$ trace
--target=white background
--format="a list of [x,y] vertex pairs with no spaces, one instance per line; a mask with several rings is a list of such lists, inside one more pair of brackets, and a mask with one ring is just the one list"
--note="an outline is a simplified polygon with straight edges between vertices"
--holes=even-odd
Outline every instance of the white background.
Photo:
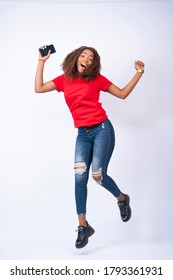
[[[173,259],[173,213],[172,202],[173,192],[172,188],[173,124],[173,67],[173,35],[172,31],[173,21],[173,1],[127,1],[0,1],[0,83],[1,87],[0,94],[0,259],[69,259]],[[73,156],[75,139],[77,131],[73,126],[73,121],[61,93],[54,92],[41,95],[34,93],[34,82],[39,46],[53,43],[57,51],[46,63],[44,78],[46,82],[62,73],[60,66],[65,56],[74,49],[82,45],[94,46],[101,56],[102,74],[121,88],[135,75],[134,60],[141,59],[146,63],[146,72],[133,92],[126,100],[121,100],[102,92],[101,100],[114,126],[116,133],[116,147],[108,171],[123,191],[130,194],[133,213],[132,219],[126,224],[121,222],[115,199],[105,190],[90,180],[88,202],[88,221],[96,230],[87,247],[81,250],[75,250],[76,229],[78,224],[75,209],[74,197]]]

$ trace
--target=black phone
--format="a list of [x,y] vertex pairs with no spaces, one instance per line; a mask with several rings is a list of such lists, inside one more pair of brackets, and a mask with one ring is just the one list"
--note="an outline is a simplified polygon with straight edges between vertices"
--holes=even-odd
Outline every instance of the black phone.
[[39,52],[40,52],[42,57],[46,56],[48,54],[49,50],[51,50],[51,54],[52,54],[56,52],[55,48],[53,44],[49,45],[47,45],[40,48],[39,47]]

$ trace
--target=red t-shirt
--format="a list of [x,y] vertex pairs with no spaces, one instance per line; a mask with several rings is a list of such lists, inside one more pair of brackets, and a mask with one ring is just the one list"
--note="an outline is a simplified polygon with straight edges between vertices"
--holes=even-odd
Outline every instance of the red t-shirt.
[[106,120],[107,116],[106,111],[102,108],[102,104],[99,101],[100,91],[106,91],[108,87],[112,84],[109,80],[100,74],[92,81],[88,82],[82,78],[77,78],[71,81],[63,74],[52,80],[54,83],[58,92],[63,91],[65,99],[74,120],[74,126],[77,127],[91,126],[102,122]]

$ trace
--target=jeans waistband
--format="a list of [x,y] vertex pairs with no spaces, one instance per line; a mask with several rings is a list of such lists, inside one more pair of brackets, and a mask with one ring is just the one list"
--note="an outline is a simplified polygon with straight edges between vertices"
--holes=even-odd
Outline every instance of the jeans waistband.
[[107,119],[97,124],[90,126],[79,127],[79,129],[84,129],[88,132],[93,128],[94,128],[104,123]]

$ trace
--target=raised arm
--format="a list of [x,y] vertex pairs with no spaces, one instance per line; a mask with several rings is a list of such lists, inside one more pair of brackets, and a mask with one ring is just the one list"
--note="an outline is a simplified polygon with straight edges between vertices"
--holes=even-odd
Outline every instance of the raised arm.
[[35,92],[39,93],[43,93],[55,90],[56,89],[55,84],[51,81],[47,81],[49,82],[44,83],[43,78],[44,65],[46,61],[50,56],[50,50],[48,54],[48,55],[44,57],[43,58],[39,52],[38,63],[38,64],[35,77]]
[[137,71],[133,78],[130,81],[127,85],[123,88],[122,89],[113,84],[107,89],[107,93],[108,92],[113,95],[119,98],[124,99],[129,95],[136,85],[142,76],[144,72],[144,63],[141,61],[135,61],[135,68]]

